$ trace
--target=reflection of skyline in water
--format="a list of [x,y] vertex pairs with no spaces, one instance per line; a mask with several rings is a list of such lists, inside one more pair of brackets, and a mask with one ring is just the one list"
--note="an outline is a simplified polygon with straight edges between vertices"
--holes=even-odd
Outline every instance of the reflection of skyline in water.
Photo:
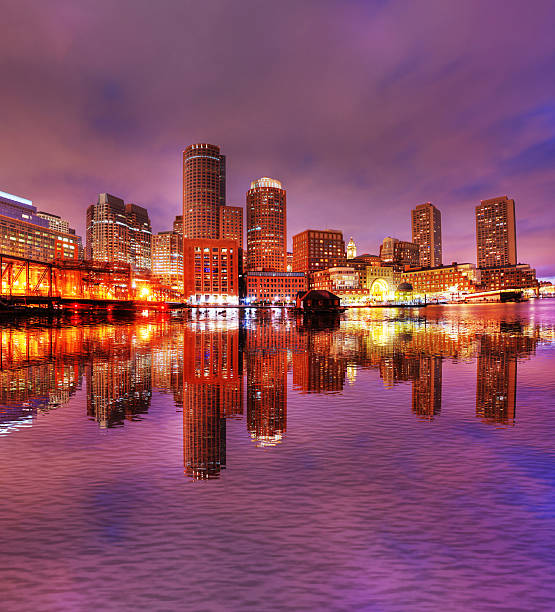
[[292,393],[341,393],[347,385],[356,385],[363,371],[375,371],[387,390],[407,383],[413,387],[410,409],[419,420],[430,421],[441,416],[443,361],[476,361],[475,416],[485,423],[512,425],[516,419],[517,360],[533,356],[539,340],[551,341],[552,335],[533,323],[490,319],[475,321],[448,319],[414,318],[402,312],[397,318],[369,320],[297,321],[281,314],[278,319],[265,311],[258,316],[223,319],[199,319],[182,323],[166,319],[120,324],[47,327],[25,323],[0,330],[0,435],[31,425],[37,417],[66,404],[80,388],[86,393],[87,415],[105,429],[143,418],[149,411],[153,391],[172,394],[176,405],[183,408],[183,457],[185,474],[194,479],[216,479],[227,465],[226,419],[243,419],[246,432],[256,447],[269,448],[286,440],[287,432],[288,371],[292,374]]

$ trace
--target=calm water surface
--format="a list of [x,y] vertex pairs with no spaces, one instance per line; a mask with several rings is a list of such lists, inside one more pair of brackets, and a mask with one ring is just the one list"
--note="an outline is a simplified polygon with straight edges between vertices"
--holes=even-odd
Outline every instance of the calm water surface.
[[546,300],[526,304],[353,310],[335,320],[303,321],[279,311],[196,315],[183,321],[171,318],[110,321],[69,320],[56,326],[36,320],[0,327],[0,485],[0,608],[5,611],[52,610],[535,610],[555,610],[555,303]]

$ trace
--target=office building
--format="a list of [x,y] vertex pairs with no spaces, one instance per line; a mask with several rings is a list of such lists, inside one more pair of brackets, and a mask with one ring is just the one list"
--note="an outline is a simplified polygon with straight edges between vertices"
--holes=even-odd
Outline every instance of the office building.
[[308,229],[292,237],[293,239],[293,271],[298,272],[303,272],[307,277],[310,289],[312,286],[312,277],[314,272],[318,270],[323,270],[333,267],[338,267],[345,266],[346,260],[345,245],[342,232],[338,230],[318,230]]
[[268,177],[264,177],[252,182],[246,196],[247,218],[247,271],[286,272],[286,192],[279,181]]
[[134,270],[150,270],[152,265],[151,258],[151,250],[152,236],[150,222],[146,209],[135,204],[129,204],[125,205],[122,199],[107,193],[101,193],[96,204],[88,206],[86,225],[87,238],[85,254],[86,259],[99,261],[123,263],[131,265]]
[[442,247],[441,224],[441,214],[439,210],[429,202],[417,206],[411,211],[412,231],[412,243],[419,244],[419,265],[423,267],[437,267],[442,265]]
[[513,200],[505,196],[482,201],[476,208],[477,267],[482,268],[501,266],[516,265],[517,261],[515,211],[515,204]]
[[220,239],[231,240],[235,240],[240,248],[243,248],[243,208],[236,206],[222,206],[220,209],[220,217],[219,221],[220,225],[219,234]]
[[239,260],[241,256],[241,251],[235,240],[203,239],[183,239],[184,298],[194,304],[239,304]]
[[78,259],[80,251],[80,239],[73,230],[67,233],[59,230],[50,228],[48,220],[38,215],[37,209],[30,200],[0,191],[0,253],[41,261],[50,262],[61,259]]
[[384,239],[380,249],[380,257],[383,262],[392,264],[400,267],[411,266],[418,266],[420,261],[420,249],[419,245],[411,242],[400,240],[389,236]]
[[188,146],[183,153],[183,231],[185,239],[195,239],[199,238],[216,239],[220,237],[220,208],[225,205],[226,195],[226,185],[225,156],[220,154],[219,146],[209,144],[199,143]]

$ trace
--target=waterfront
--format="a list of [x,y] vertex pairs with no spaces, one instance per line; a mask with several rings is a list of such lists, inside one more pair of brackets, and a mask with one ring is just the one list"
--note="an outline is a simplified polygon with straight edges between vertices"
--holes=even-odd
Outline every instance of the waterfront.
[[121,610],[358,609],[381,610],[553,610],[554,514],[555,304],[538,300],[530,303],[397,309],[357,309],[328,320],[299,319],[282,310],[199,313],[183,321],[168,317],[104,321],[72,320],[52,326],[40,321],[24,321],[0,329],[1,402],[0,407],[2,590],[5,610]]

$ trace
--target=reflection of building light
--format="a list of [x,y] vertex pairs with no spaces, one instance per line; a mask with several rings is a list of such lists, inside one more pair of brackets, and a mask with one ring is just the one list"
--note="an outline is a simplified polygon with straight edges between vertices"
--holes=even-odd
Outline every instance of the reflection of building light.
[[283,439],[283,434],[279,432],[272,435],[266,435],[251,433],[251,439],[255,442],[257,447],[261,447],[274,446],[280,443]]

